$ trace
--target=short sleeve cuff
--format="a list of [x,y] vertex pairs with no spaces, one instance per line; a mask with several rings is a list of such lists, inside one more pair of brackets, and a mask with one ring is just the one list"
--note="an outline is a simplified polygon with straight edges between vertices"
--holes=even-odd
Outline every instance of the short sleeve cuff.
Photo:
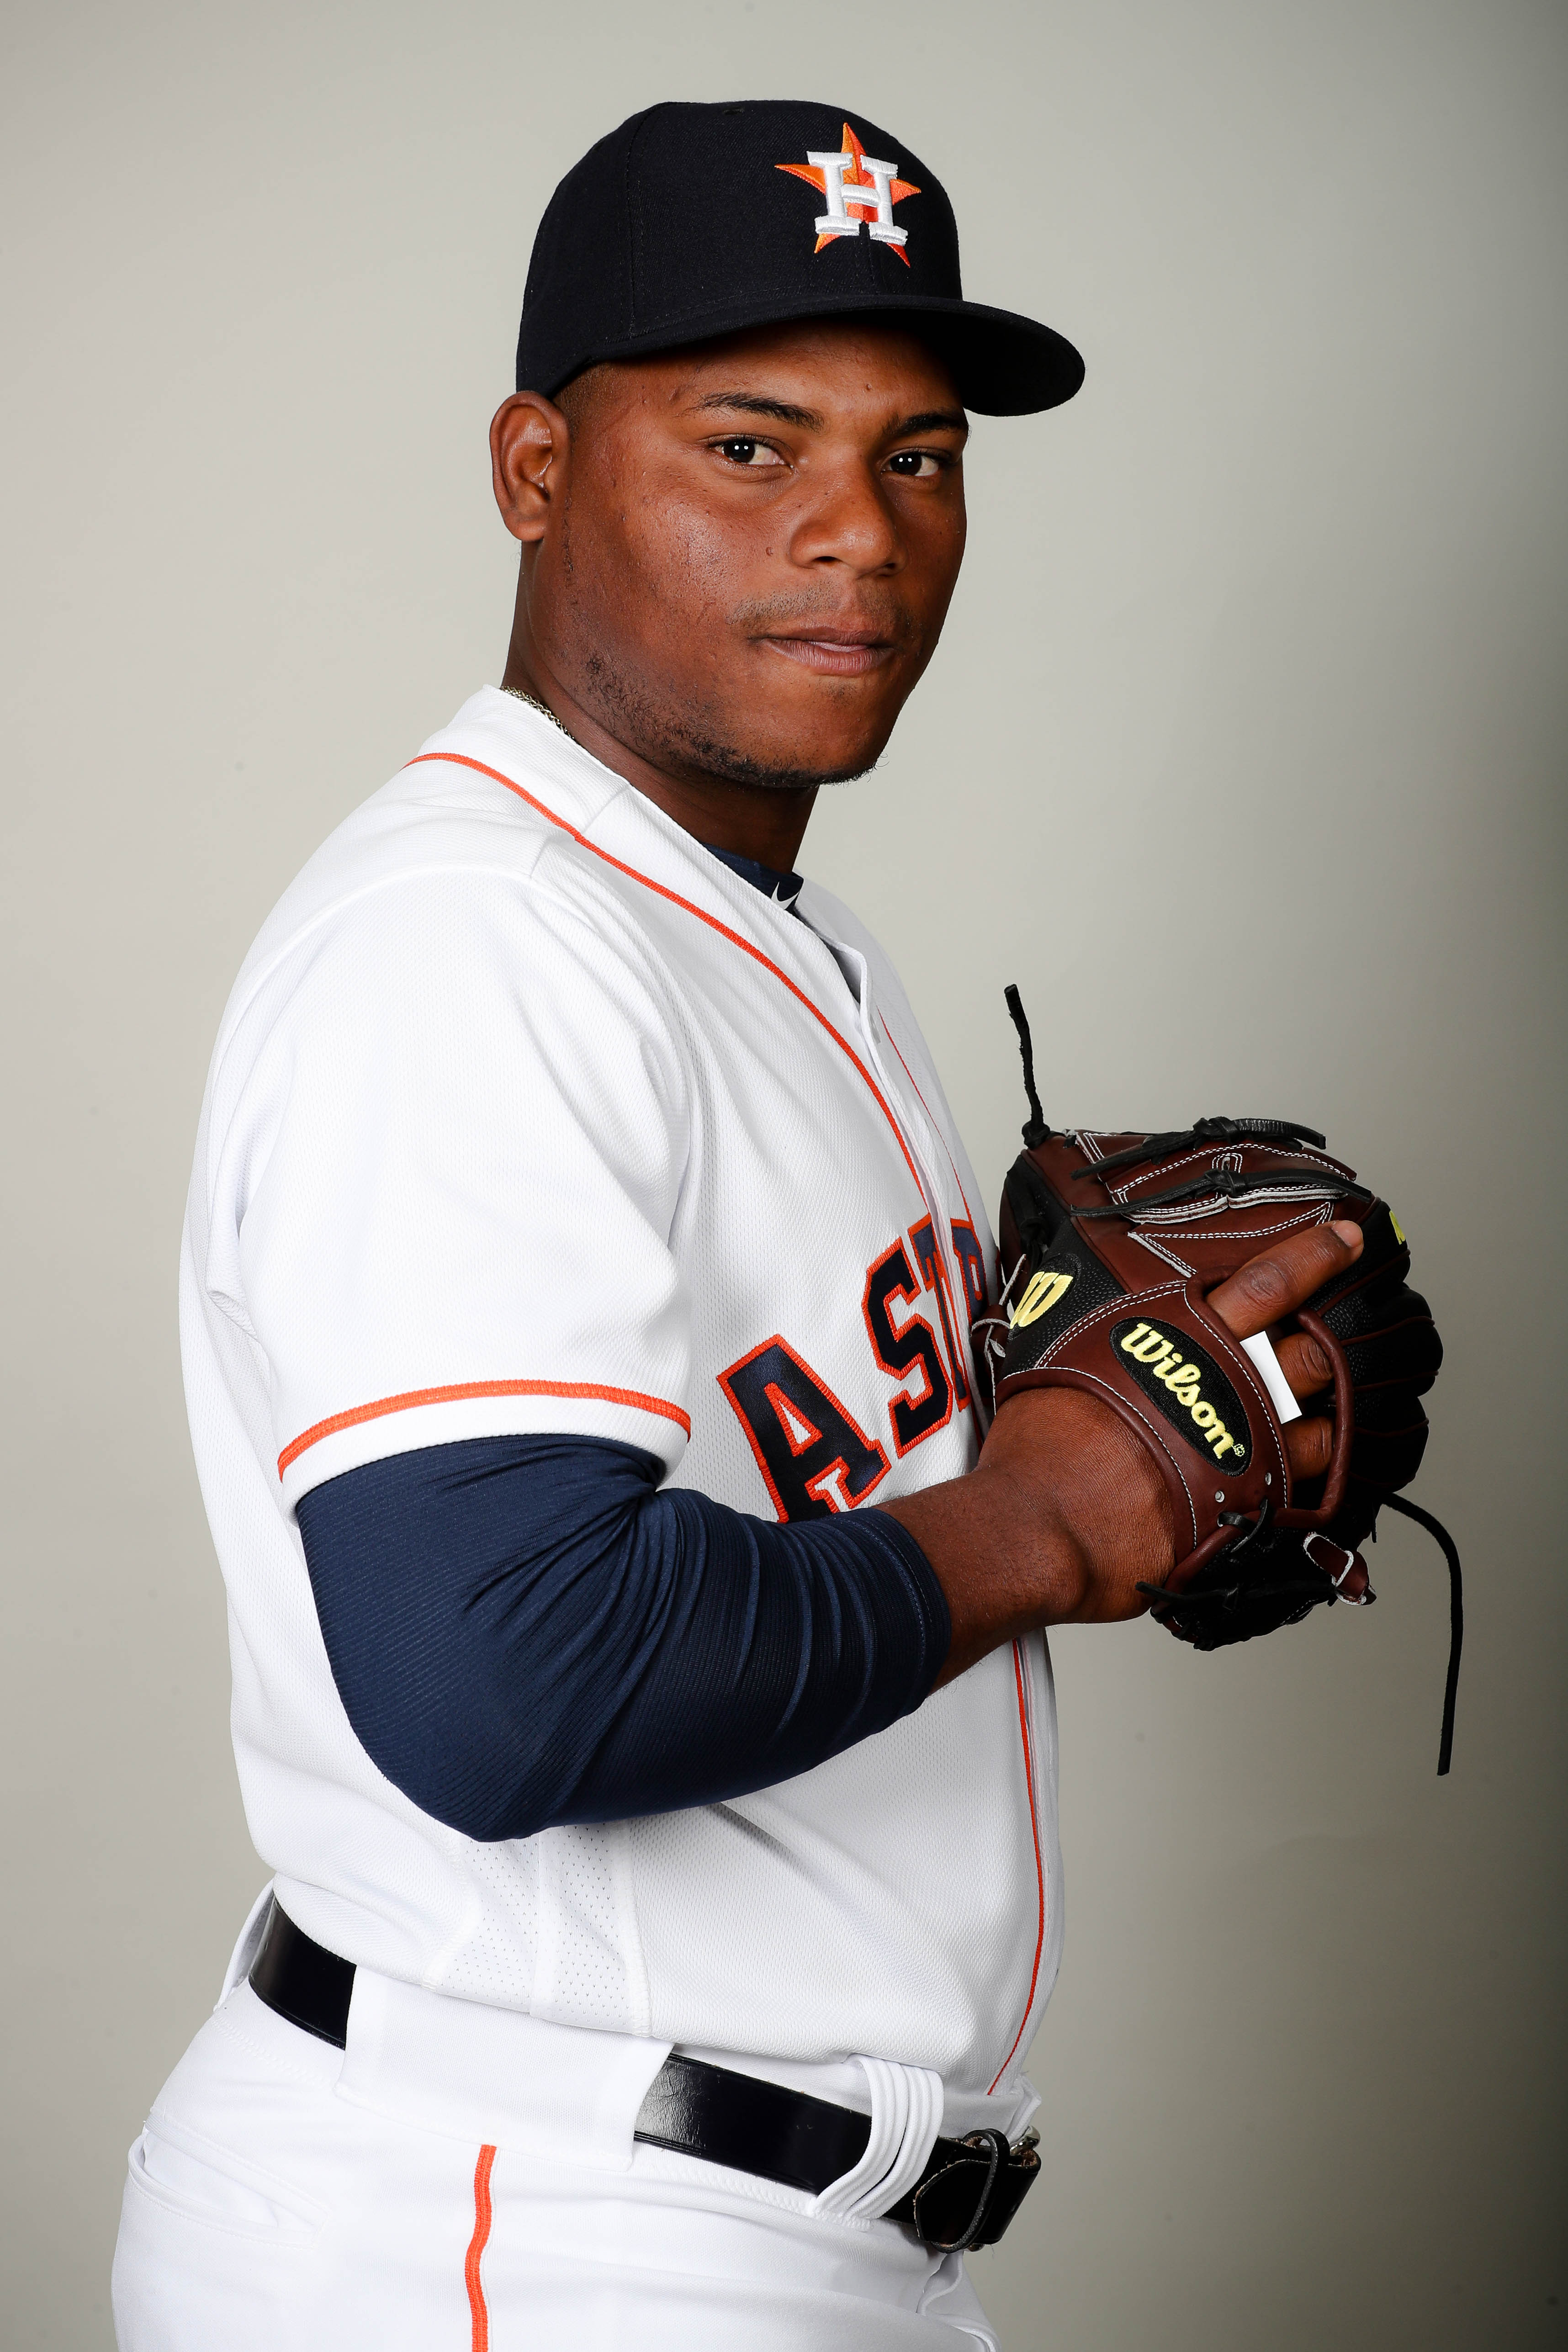
[[606,1383],[520,1379],[461,1382],[393,1394],[345,1409],[306,1428],[284,1444],[276,1461],[282,1502],[289,1511],[312,1488],[344,1473],[397,1454],[471,1438],[570,1433],[630,1445],[657,1455],[667,1476],[680,1460],[690,1435],[689,1415],[675,1399]]

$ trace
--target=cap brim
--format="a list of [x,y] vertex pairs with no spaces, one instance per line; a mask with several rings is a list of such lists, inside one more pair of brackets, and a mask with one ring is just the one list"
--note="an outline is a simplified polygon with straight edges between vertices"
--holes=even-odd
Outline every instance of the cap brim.
[[[1075,396],[1084,381],[1085,362],[1075,346],[1057,331],[1026,317],[972,302],[929,298],[909,303],[905,314],[909,327],[930,343],[948,365],[965,409],[992,415],[1032,415],[1058,405]],[[870,316],[891,322],[894,314],[879,309]]]
[[[948,366],[963,407],[978,415],[1009,415],[1038,413],[1064,403],[1079,391],[1085,374],[1084,362],[1076,348],[1054,330],[1021,315],[957,299],[916,296],[868,307],[860,297],[836,302],[816,298],[730,306],[726,310],[682,320],[679,338],[667,331],[626,339],[615,346],[595,351],[573,370],[574,375],[595,364],[647,357],[766,325],[820,318],[858,319],[871,324],[909,330],[929,342]],[[552,398],[569,378],[560,383],[535,387]]]

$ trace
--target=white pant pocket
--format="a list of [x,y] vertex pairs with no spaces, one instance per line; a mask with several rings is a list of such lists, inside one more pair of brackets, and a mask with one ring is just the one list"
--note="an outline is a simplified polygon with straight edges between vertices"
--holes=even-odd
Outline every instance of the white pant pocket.
[[130,2187],[175,2217],[234,2235],[279,2245],[307,2246],[316,2239],[326,2219],[326,2208],[266,2170],[156,2111],[129,2153]]

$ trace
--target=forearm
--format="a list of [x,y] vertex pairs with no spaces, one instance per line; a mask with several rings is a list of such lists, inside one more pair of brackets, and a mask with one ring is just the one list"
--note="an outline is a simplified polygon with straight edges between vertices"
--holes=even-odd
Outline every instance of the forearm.
[[1173,1542],[1168,1500],[1148,1452],[1109,1408],[1079,1391],[1039,1389],[1016,1396],[998,1415],[974,1471],[882,1507],[913,1535],[943,1591],[952,1624],[952,1643],[937,1684],[951,1681],[994,1647],[1037,1628],[1068,1622],[1110,1622],[1138,1615],[1146,1605],[1136,1585],[1162,1580],[1173,1562]]
[[942,1595],[910,1534],[871,1512],[773,1527],[684,1490],[656,1491],[658,1464],[625,1446],[567,1438],[479,1440],[395,1457],[329,1481],[301,1500],[299,1518],[328,1658],[349,1722],[379,1770],[424,1811],[475,1839],[519,1838],[552,1824],[630,1817],[729,1799],[804,1772],[913,1709],[932,1685],[949,1635]]

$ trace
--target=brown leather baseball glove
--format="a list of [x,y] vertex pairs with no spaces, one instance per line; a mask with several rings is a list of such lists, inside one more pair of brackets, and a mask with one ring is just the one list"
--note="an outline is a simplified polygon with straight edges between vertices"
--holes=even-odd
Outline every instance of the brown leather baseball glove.
[[[1363,1606],[1374,1600],[1362,1552],[1384,1505],[1418,1520],[1442,1543],[1451,1572],[1451,1644],[1438,1770],[1448,1770],[1462,1621],[1459,1560],[1446,1529],[1395,1493],[1416,1475],[1428,1432],[1419,1398],[1436,1380],[1443,1351],[1426,1301],[1408,1286],[1409,1248],[1392,1210],[1324,1149],[1324,1137],[1289,1119],[1208,1117],[1178,1132],[1053,1131],[1036,1094],[1028,1027],[1016,987],[1006,996],[1020,1038],[1031,1116],[1005,1185],[998,1227],[1002,1307],[980,1333],[995,1409],[1024,1387],[1067,1384],[1100,1397],[1146,1444],[1166,1485],[1177,1535],[1177,1562],[1163,1587],[1146,1587],[1154,1614],[1177,1637],[1206,1651],[1270,1633],[1335,1600]],[[1247,1261],[1294,1232],[1331,1220],[1360,1223],[1364,1249],[1353,1265],[1317,1293],[1296,1319],[1331,1367],[1332,1452],[1325,1475],[1306,1483],[1292,1479],[1282,1425],[1299,1412],[1268,1340],[1238,1340],[1206,1304],[1207,1294]]]

